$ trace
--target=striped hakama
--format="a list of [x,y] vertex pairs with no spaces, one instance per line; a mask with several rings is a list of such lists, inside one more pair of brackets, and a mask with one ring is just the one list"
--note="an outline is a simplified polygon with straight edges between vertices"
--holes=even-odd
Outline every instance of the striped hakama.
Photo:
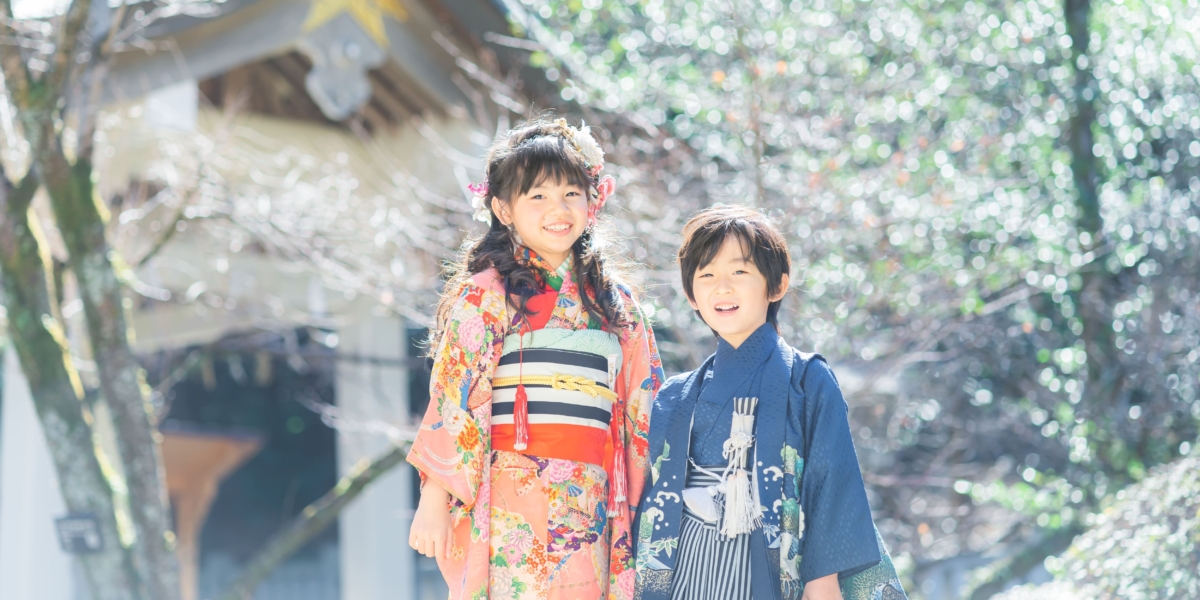
[[[752,600],[750,534],[744,534],[731,538],[720,533],[720,521],[708,522],[685,506],[681,523],[677,559],[670,596],[672,600]],[[717,478],[689,466],[686,487],[707,487],[718,483]],[[726,466],[703,467],[712,473],[720,473]]]

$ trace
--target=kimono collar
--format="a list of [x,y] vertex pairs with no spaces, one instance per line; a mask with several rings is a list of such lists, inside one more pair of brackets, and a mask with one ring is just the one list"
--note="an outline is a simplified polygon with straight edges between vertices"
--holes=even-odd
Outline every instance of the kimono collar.
[[[737,347],[722,339],[719,339],[713,366],[714,376],[720,376],[727,377],[735,373],[743,375],[740,371],[746,367],[754,368],[762,364],[767,358],[771,352],[776,350],[778,341],[778,335],[771,323],[765,323],[757,329]],[[751,374],[746,371],[745,376]]]
[[533,250],[525,246],[521,246],[517,255],[519,261],[534,269],[545,284],[556,291],[560,291],[563,282],[570,273],[572,265],[572,258],[570,254],[557,269],[553,268],[548,261]]

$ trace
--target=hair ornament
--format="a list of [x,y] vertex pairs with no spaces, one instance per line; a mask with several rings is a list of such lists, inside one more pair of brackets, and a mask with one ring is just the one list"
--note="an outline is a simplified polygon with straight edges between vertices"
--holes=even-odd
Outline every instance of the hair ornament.
[[489,209],[487,201],[489,197],[489,186],[486,179],[481,183],[471,183],[467,187],[472,195],[471,205],[474,210],[473,218],[486,224],[491,225],[491,213]]
[[606,175],[599,180],[595,187],[595,199],[588,208],[588,222],[589,226],[595,226],[597,222],[597,215],[604,207],[608,199],[615,191],[616,183],[614,178]]
[[[598,211],[602,210],[608,199],[615,191],[615,180],[610,176],[600,177],[599,173],[603,170],[605,153],[593,135],[589,126],[582,122],[578,128],[571,125],[564,119],[559,118],[553,123],[559,128],[556,133],[566,140],[582,159],[587,173],[594,183],[592,187],[593,199],[588,208],[588,225],[596,225]],[[490,194],[489,185],[486,179],[481,183],[471,183],[466,187],[472,195],[471,205],[474,210],[473,218],[486,224],[492,224],[492,214],[489,206]]]
[[579,129],[569,125],[565,119],[558,119],[557,123],[563,128],[567,139],[581,156],[584,161],[590,176],[597,177],[604,166],[604,153],[600,145],[592,135],[589,126],[581,122]]

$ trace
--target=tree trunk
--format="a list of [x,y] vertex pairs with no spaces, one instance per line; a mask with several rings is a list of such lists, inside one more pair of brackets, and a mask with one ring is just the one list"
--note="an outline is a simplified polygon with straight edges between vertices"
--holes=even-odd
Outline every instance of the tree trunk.
[[[1079,215],[1077,225],[1080,232],[1091,236],[1090,250],[1104,247],[1104,230],[1098,194],[1100,178],[1098,163],[1093,150],[1096,119],[1095,99],[1098,92],[1088,54],[1090,39],[1090,0],[1067,0],[1064,8],[1068,33],[1072,41],[1072,65],[1075,72],[1074,95],[1070,121],[1069,145],[1072,155],[1071,167],[1076,191]],[[1111,409],[1120,390],[1123,376],[1112,328],[1112,307],[1109,299],[1115,278],[1106,268],[1104,260],[1095,260],[1082,272],[1083,284],[1079,293],[1080,317],[1083,324],[1083,336],[1087,357],[1087,381],[1085,387],[1088,403],[1100,413]]]
[[116,256],[106,237],[107,210],[95,193],[92,182],[92,165],[86,157],[79,157],[73,165],[65,158],[60,139],[49,140],[44,158],[33,165],[49,194],[57,225],[68,251],[68,265],[77,280],[102,393],[112,412],[118,449],[124,469],[137,543],[133,546],[135,563],[143,574],[148,595],[156,600],[172,600],[180,597],[180,583],[165,475],[159,443],[161,437],[151,424],[152,408],[141,368],[129,344],[126,302],[117,269],[128,269]]
[[55,466],[65,504],[70,512],[93,514],[99,525],[103,548],[97,553],[79,555],[94,598],[98,600],[149,600],[149,596],[142,590],[129,553],[122,545],[119,537],[112,488],[101,467],[90,424],[92,418],[82,401],[82,388],[70,360],[60,320],[56,318],[52,280],[48,278],[48,255],[34,221],[28,215],[30,201],[38,185],[30,175],[15,189],[0,169],[0,264],[4,283],[0,288],[8,317],[8,332],[26,377]]
[[[90,417],[80,405],[68,410],[64,398],[68,388],[76,406],[83,390],[72,373],[55,310],[53,279],[47,277],[40,247],[30,228],[36,225],[25,213],[37,183],[44,186],[50,197],[56,224],[69,253],[67,264],[76,277],[103,396],[111,409],[130,507],[129,518],[135,538],[128,551],[133,586],[96,578],[89,582],[95,598],[125,589],[153,600],[177,600],[181,593],[159,437],[152,427],[148,391],[128,339],[125,300],[118,271],[129,269],[116,258],[106,238],[107,209],[94,194],[91,156],[95,95],[79,94],[80,103],[64,101],[85,82],[84,72],[99,77],[111,56],[109,44],[88,30],[91,0],[71,0],[63,17],[53,21],[52,52],[37,75],[31,69],[17,42],[23,34],[14,27],[10,0],[0,0],[0,29],[7,41],[0,44],[0,67],[30,149],[30,174],[19,189],[23,195],[7,205],[6,224],[11,227],[5,277],[13,309],[10,313],[23,369],[29,378],[52,453],[66,461],[98,461],[91,439]],[[99,496],[84,465],[59,477],[64,496],[81,493]],[[79,116],[74,162],[67,159],[60,129],[68,103]],[[106,529],[116,520],[111,494],[96,515]],[[82,508],[87,507],[88,495],[75,501]],[[114,548],[122,547],[115,535],[108,542]]]

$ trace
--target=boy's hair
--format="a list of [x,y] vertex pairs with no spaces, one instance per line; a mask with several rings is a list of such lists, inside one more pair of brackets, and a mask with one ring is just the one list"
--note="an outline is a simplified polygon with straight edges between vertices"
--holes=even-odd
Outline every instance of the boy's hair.
[[[678,252],[678,258],[684,290],[689,300],[694,301],[693,280],[696,272],[706,266],[715,258],[724,242],[730,237],[737,239],[746,258],[753,263],[767,281],[767,297],[773,297],[783,291],[783,276],[790,274],[791,264],[789,247],[783,235],[762,213],[748,207],[736,205],[727,205],[703,210],[694,215],[685,225],[683,233],[684,240]],[[782,299],[768,303],[767,321],[778,330],[778,314]]]
[[[511,202],[543,181],[556,181],[578,186],[588,194],[591,203],[598,178],[588,173],[584,157],[568,142],[565,124],[546,115],[522,123],[498,137],[486,155],[486,177],[489,190],[485,201],[490,212],[493,196],[504,203]],[[494,267],[503,282],[508,302],[523,314],[529,315],[528,299],[542,290],[542,283],[537,274],[516,256],[519,243],[512,228],[502,224],[495,214],[491,214],[491,224],[483,237],[467,240],[458,260],[447,265],[448,280],[438,307],[435,325],[430,338],[430,353],[435,352],[445,327],[449,309],[457,299],[453,294],[473,275]],[[602,242],[603,227],[589,227],[572,247],[573,279],[579,286],[583,308],[610,332],[628,327],[631,320],[620,299],[619,287],[624,280],[624,263],[614,256],[614,248]]]

